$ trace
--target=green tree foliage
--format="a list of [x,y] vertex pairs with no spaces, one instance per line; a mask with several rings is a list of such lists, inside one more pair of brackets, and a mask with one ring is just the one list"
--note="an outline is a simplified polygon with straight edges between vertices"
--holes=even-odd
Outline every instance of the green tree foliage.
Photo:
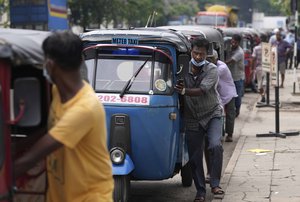
[[[291,9],[291,1],[293,0],[270,0],[271,3],[273,7],[278,8],[276,9],[280,10],[283,15],[293,15],[293,11]],[[300,12],[300,4],[299,0],[297,0],[298,2],[298,12]]]
[[123,20],[126,12],[126,8],[124,7],[125,1],[123,0],[106,0],[107,2],[106,6],[106,10],[103,12],[105,21],[105,27],[107,27],[110,22],[113,22],[115,28],[116,27],[123,27]]
[[87,0],[89,1],[83,0],[69,0],[68,4],[71,11],[71,15],[70,22],[72,24],[80,25],[83,27],[88,27],[88,25],[93,24],[100,24],[103,22],[105,14],[104,10],[105,11],[109,2],[109,0]]
[[[293,16],[295,15],[294,11],[291,10],[291,1],[293,0],[270,0],[273,7],[275,7],[284,15],[289,16]],[[300,4],[299,0],[297,0],[298,2],[298,9],[297,7],[299,17],[298,18],[298,26],[300,23]]]
[[162,0],[127,0],[126,11],[124,18],[128,25],[134,27],[145,26],[148,20],[150,15],[154,13],[153,23],[157,23],[157,21],[162,21],[162,16],[164,15],[163,11],[164,5]]
[[82,26],[87,27],[93,24],[100,27],[100,24],[108,25],[109,23],[113,23],[115,27],[122,27],[124,22],[131,26],[138,26],[145,25],[148,17],[155,9],[158,13],[162,13],[163,9],[162,0],[105,0],[69,0],[69,6],[71,10],[71,22]]
[[266,16],[272,16],[281,15],[280,10],[276,7],[272,6],[271,1],[269,0],[265,1],[267,0],[261,1],[263,0],[254,0],[253,3],[253,7],[255,8],[252,8],[258,12],[262,12],[265,13]]
[[[155,18],[153,18],[153,25],[163,25],[167,23],[167,21],[173,17],[184,16],[192,17],[195,16],[196,12],[200,10],[204,10],[204,6],[207,4],[223,4],[240,7],[238,6],[246,0],[171,0],[68,0],[71,11],[71,16],[70,20],[71,24],[75,24],[87,27],[92,24],[98,27],[101,25],[107,26],[112,23],[114,27],[123,27],[125,28],[133,26],[134,27],[145,26],[147,22],[152,19],[148,17],[155,12]],[[263,12],[267,15],[288,15],[290,12],[290,0],[247,0],[253,2],[253,10],[257,10],[259,12]]]
[[163,23],[166,24],[168,20],[182,20],[186,21],[187,20],[191,20],[192,16],[193,18],[199,10],[198,4],[196,0],[165,0],[165,13],[164,11],[166,21]]
[[[70,20],[71,24],[82,25],[80,26],[87,27],[91,25],[101,26],[100,24],[108,25],[109,23],[113,23],[114,27],[132,27],[146,26],[147,21],[151,21],[153,25],[162,25],[167,23],[169,17],[174,16],[181,15],[194,16],[197,11],[199,10],[197,4],[197,0],[87,0],[69,0],[69,7],[71,11],[71,15]],[[154,13],[155,17],[153,19],[148,17]]]
[[199,9],[198,10],[197,2],[195,1],[186,0],[176,1],[172,0],[169,4],[170,7],[168,15],[173,16],[178,16],[183,15],[190,16],[194,16]]
[[270,4],[273,5],[271,6],[278,9],[282,15],[290,15],[291,13],[291,8],[290,10],[291,4],[291,0],[270,0]]

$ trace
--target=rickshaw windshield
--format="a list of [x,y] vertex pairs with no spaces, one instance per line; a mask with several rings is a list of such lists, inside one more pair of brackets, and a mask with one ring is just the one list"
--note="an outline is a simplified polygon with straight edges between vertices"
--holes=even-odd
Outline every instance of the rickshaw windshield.
[[2,92],[1,83],[0,85],[0,107],[1,105],[0,110],[0,169],[2,168],[4,161],[5,150],[4,147],[4,123],[3,110],[2,106],[3,108],[2,97]]
[[155,54],[147,55],[132,55],[104,54],[98,54],[98,59],[89,59],[85,60],[88,71],[88,79],[94,86],[95,91],[99,93],[103,92],[108,93],[120,93],[128,81],[145,62],[145,64],[136,76],[126,94],[131,93],[137,93],[146,94],[150,93],[157,94],[169,94],[173,92],[172,83],[173,75],[171,69],[171,61]]
[[243,42],[242,46],[243,50],[251,50],[251,42],[248,38],[244,38],[243,41]]
[[225,16],[211,15],[210,16],[206,15],[199,15],[201,16],[197,16],[197,24],[206,25],[223,26],[227,25],[226,24],[226,18]]

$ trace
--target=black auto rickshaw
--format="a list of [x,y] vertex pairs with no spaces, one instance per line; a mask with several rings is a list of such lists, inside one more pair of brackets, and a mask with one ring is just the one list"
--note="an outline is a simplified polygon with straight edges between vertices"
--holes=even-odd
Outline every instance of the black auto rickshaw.
[[245,77],[244,88],[249,88],[253,89],[253,78],[252,65],[253,61],[252,54],[253,48],[256,44],[256,38],[253,30],[246,28],[227,27],[225,28],[221,28],[224,37],[225,55],[225,60],[228,60],[230,52],[231,52],[231,45],[230,45],[232,37],[235,34],[239,34],[242,38],[240,46],[244,49],[244,53]]
[[194,25],[180,25],[176,26],[165,26],[157,27],[163,29],[168,29],[178,31],[183,33],[190,40],[196,37],[203,37],[207,39],[210,43],[210,47],[209,54],[211,54],[213,49],[217,51],[219,55],[219,59],[224,61],[224,42],[222,32],[219,28],[215,28],[206,26]]

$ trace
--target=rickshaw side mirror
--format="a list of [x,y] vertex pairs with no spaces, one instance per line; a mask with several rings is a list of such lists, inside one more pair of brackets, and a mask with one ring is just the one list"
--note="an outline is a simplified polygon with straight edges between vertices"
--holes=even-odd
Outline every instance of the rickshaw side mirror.
[[31,127],[39,125],[41,121],[41,101],[40,86],[40,82],[37,78],[31,77],[26,77],[22,78],[18,78],[14,80],[13,101],[13,107],[15,119],[16,120],[12,121],[15,125],[23,127]]
[[179,77],[183,78],[189,71],[189,69],[190,63],[189,65],[190,59],[191,59],[189,55],[186,54],[182,54],[178,56],[177,67],[177,69],[176,76]]

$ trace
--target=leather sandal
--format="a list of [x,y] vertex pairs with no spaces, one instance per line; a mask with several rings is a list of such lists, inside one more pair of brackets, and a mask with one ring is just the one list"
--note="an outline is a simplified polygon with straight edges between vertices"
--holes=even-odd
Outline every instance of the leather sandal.
[[225,142],[233,142],[232,136],[226,136]]
[[196,197],[194,200],[194,202],[205,202],[205,197],[201,196],[200,197]]
[[218,186],[213,188],[212,187],[211,192],[215,195],[224,195],[225,192],[223,191],[221,187]]

